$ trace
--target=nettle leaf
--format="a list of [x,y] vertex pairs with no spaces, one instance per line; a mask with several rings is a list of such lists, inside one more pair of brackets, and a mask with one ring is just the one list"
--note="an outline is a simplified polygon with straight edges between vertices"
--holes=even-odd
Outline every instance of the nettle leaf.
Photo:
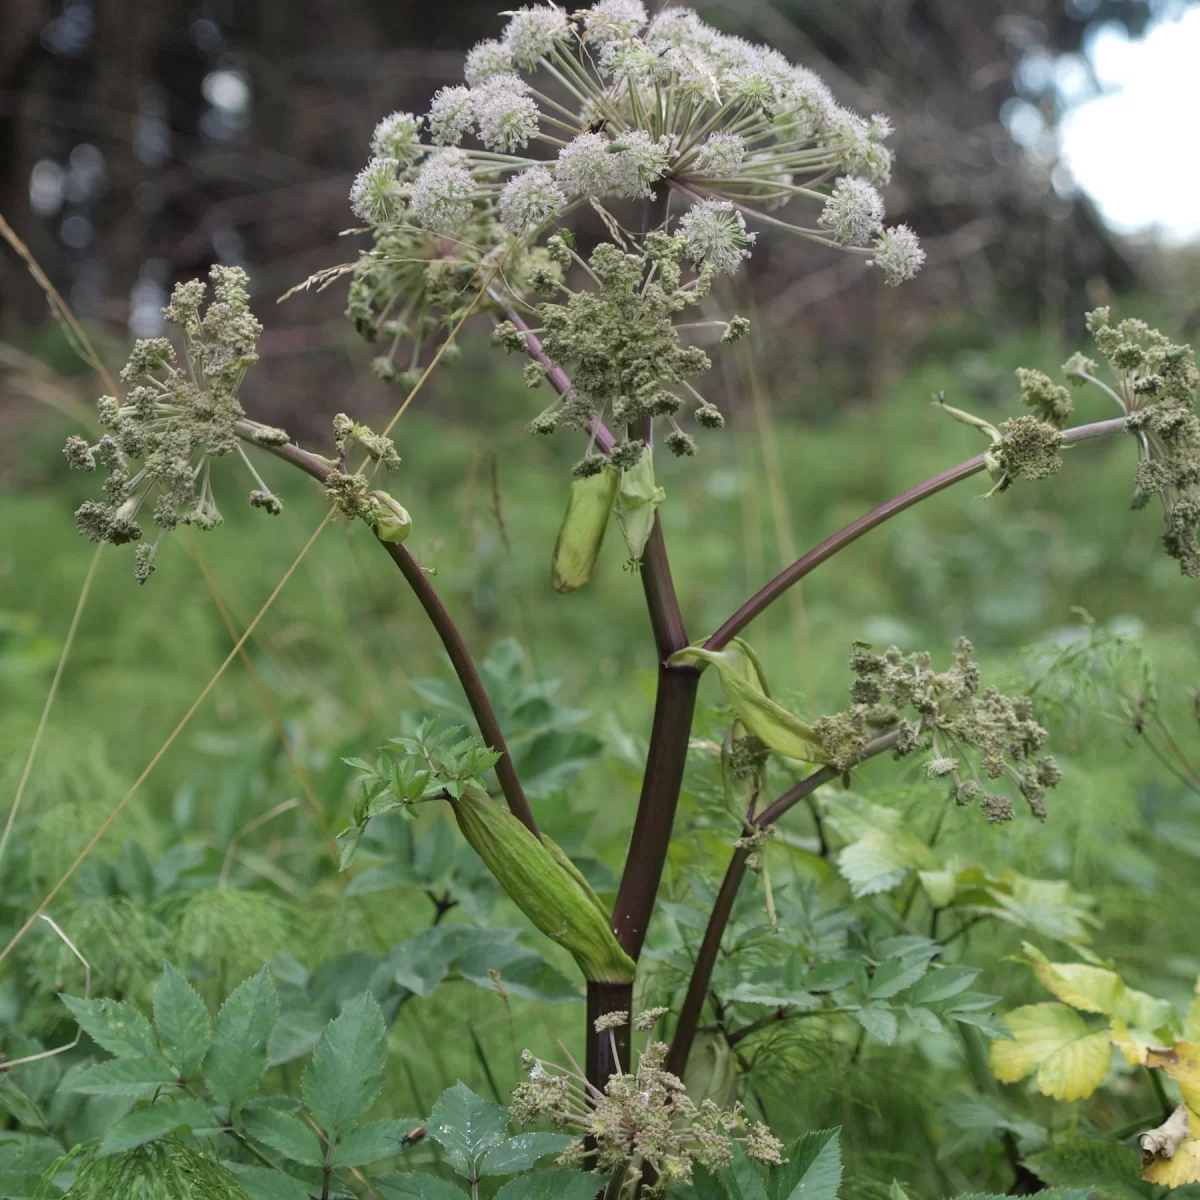
[[495,1200],[591,1200],[605,1187],[607,1176],[560,1168],[531,1173],[508,1182],[497,1191]]
[[510,1118],[507,1110],[502,1106],[483,1099],[461,1082],[443,1092],[435,1104],[428,1123],[428,1132],[442,1146],[455,1170],[468,1178],[477,1178],[479,1161],[488,1152],[505,1140]]
[[387,1031],[378,1002],[368,991],[347,1003],[338,1017],[331,1021],[322,1034],[303,1078],[302,1089],[305,1102],[310,1113],[330,1137],[340,1135],[366,1115],[381,1090],[383,1069],[387,1058]]
[[61,995],[61,999],[80,1026],[96,1044],[117,1058],[157,1058],[160,1054],[158,1042],[149,1020],[130,1005],[105,998],[97,999],[85,999]]
[[809,1132],[786,1148],[784,1165],[771,1170],[769,1184],[769,1200],[835,1200],[842,1175],[842,1164],[840,1142],[840,1127],[826,1130]]
[[104,1156],[132,1149],[181,1130],[195,1131],[220,1129],[221,1123],[201,1102],[191,1099],[180,1099],[135,1110],[118,1121],[108,1130],[100,1144],[99,1153]]
[[373,1186],[388,1200],[465,1200],[466,1194],[462,1189],[441,1178],[422,1173],[414,1172],[403,1174],[392,1174],[372,1179]]
[[1142,1184],[1138,1152],[1109,1141],[1077,1138],[1051,1145],[1023,1159],[1024,1165],[1046,1184],[1054,1186],[1088,1186],[1098,1195],[1116,1200],[1144,1200],[1145,1190]]
[[116,1059],[82,1070],[71,1080],[68,1090],[88,1095],[104,1096],[149,1097],[177,1082],[174,1073],[167,1063],[160,1059]]
[[162,1042],[163,1051],[183,1079],[188,1079],[201,1065],[208,1051],[211,1033],[210,1017],[204,1002],[180,972],[167,962],[155,990],[153,1006],[155,1024]]
[[256,1140],[265,1144],[292,1161],[305,1166],[321,1166],[324,1161],[324,1153],[316,1135],[306,1123],[291,1114],[273,1108],[257,1107],[246,1110],[243,1115],[243,1126],[246,1133]]
[[402,1151],[406,1134],[421,1122],[414,1120],[387,1119],[370,1122],[350,1132],[339,1142],[332,1160],[334,1167],[345,1168],[367,1165],[397,1155]]
[[540,1159],[549,1155],[560,1155],[574,1139],[570,1135],[540,1132],[521,1134],[508,1139],[485,1154],[479,1172],[480,1176],[513,1174],[528,1170]]
[[226,1000],[218,1015],[205,1068],[205,1078],[214,1103],[220,1108],[232,1113],[241,1107],[255,1092],[267,1066],[267,1044],[277,1018],[279,1003],[275,985],[268,969],[264,968],[239,985]]
[[870,1004],[854,1013],[856,1018],[867,1033],[887,1045],[892,1043],[898,1031],[898,1021],[896,1016],[886,1005]]
[[1003,1018],[1013,1035],[1013,1041],[995,1041],[991,1047],[990,1060],[993,1073],[1001,1082],[1014,1083],[1035,1072],[1037,1086],[1043,1094],[1064,1101],[1086,1098],[1101,1084],[1111,1064],[1112,1048],[1107,1031],[1093,1032],[1078,1013],[1063,1004],[1043,1003],[1016,1008]]

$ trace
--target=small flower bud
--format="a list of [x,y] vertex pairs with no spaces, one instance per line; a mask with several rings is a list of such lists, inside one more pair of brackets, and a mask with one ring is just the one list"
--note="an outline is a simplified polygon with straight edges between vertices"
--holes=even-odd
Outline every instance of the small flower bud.
[[642,439],[624,441],[613,448],[610,457],[613,466],[620,470],[630,470],[639,462],[646,448],[646,444]]
[[715,405],[707,402],[698,407],[693,414],[696,421],[703,427],[711,429],[722,428],[725,422],[723,415]]
[[371,370],[375,377],[386,382],[394,382],[397,375],[395,363],[390,356],[377,356],[371,360]]
[[525,353],[527,349],[525,335],[512,321],[505,321],[496,326],[491,335],[492,344],[503,347],[508,353]]
[[262,489],[253,489],[248,496],[251,507],[264,509],[270,515],[278,515],[282,513],[283,509],[282,503],[274,494]]
[[665,439],[666,447],[677,457],[689,457],[695,455],[695,441],[691,436],[682,431],[672,431]]
[[92,452],[86,440],[78,435],[70,435],[67,440],[63,452],[67,460],[69,468],[74,470],[91,471],[95,469],[95,463]]
[[721,343],[727,345],[735,344],[741,340],[749,333],[751,325],[749,319],[741,316],[734,316],[727,324],[720,338]]

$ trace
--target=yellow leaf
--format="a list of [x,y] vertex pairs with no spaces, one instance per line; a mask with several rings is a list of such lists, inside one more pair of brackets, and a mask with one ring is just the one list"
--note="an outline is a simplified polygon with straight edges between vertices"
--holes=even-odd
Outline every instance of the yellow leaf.
[[1145,992],[1129,988],[1114,971],[1078,963],[1054,963],[1042,952],[1030,943],[1023,943],[1023,949],[1041,983],[1060,1000],[1081,1011],[1103,1013],[1144,1030],[1157,1030],[1169,1024],[1174,1024],[1175,1011],[1170,1002],[1158,999]]
[[1126,986],[1115,972],[1082,964],[1052,963],[1045,954],[1027,941],[1022,946],[1039,980],[1045,988],[1065,1003],[1081,1011],[1111,1014],[1115,1014]]
[[1110,1022],[1110,1038],[1122,1053],[1129,1065],[1146,1065],[1148,1050],[1157,1044],[1158,1040],[1151,1031],[1136,1027],[1130,1028],[1124,1019],[1117,1017]]
[[1194,1113],[1180,1106],[1159,1126],[1140,1135],[1139,1140],[1142,1151],[1142,1178],[1149,1182],[1172,1188],[1200,1181],[1200,1121]]
[[1092,1032],[1079,1014],[1063,1004],[1043,1003],[1017,1008],[1003,1018],[1014,1035],[1014,1041],[996,1041],[991,1044],[990,1061],[994,1075],[1003,1082],[1016,1082],[1035,1072],[1037,1085],[1043,1094],[1065,1101],[1086,1098],[1101,1084],[1111,1063],[1111,1047],[1107,1031]]
[[1171,1159],[1159,1158],[1152,1161],[1142,1172],[1142,1177],[1145,1181],[1171,1188],[1191,1183],[1200,1182],[1200,1139],[1183,1142]]
[[820,749],[820,741],[809,726],[769,697],[752,654],[736,640],[724,650],[715,652],[698,647],[688,647],[671,656],[671,664],[693,661],[712,665],[717,669],[722,688],[731,706],[748,730],[772,750],[785,756],[803,761],[825,761]]
[[1148,1048],[1146,1062],[1148,1067],[1161,1069],[1170,1077],[1192,1088],[1200,1088],[1200,1044],[1182,1041],[1169,1048]]
[[[1184,1018],[1183,1031],[1183,1038],[1194,1041],[1200,1041],[1200,993],[1191,1003]],[[1200,988],[1200,981],[1198,981],[1198,988]]]

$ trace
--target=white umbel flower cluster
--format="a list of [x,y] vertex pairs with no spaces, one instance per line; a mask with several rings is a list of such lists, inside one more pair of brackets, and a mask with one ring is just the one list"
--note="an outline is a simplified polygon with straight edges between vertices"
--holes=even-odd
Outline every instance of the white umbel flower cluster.
[[688,210],[679,221],[678,231],[683,236],[687,256],[697,268],[709,267],[718,272],[733,274],[740,266],[742,261],[750,256],[750,247],[757,235],[747,232],[743,216],[730,201],[707,199],[701,201]]
[[818,220],[819,226],[830,231],[840,246],[866,246],[881,227],[885,211],[883,201],[876,189],[865,180],[853,177],[843,177],[838,180]]
[[505,187],[500,196],[500,218],[503,225],[516,235],[531,227],[541,226],[558,215],[566,204],[566,199],[550,171],[543,167],[534,167],[514,177]]
[[454,152],[444,152],[429,159],[419,173],[412,188],[412,209],[419,223],[427,229],[437,232],[446,232],[467,220],[472,215],[475,190],[471,174]]
[[376,225],[408,220],[440,235],[487,216],[522,237],[532,237],[577,204],[615,199],[650,199],[669,189],[693,206],[679,220],[692,262],[732,272],[749,255],[756,223],[869,258],[880,267],[889,285],[914,277],[925,256],[908,226],[887,227],[880,188],[891,176],[890,123],[883,115],[864,117],[843,107],[816,74],[771,48],[716,30],[689,8],[667,6],[651,19],[644,0],[597,0],[579,13],[555,2],[526,4],[509,12],[500,37],[481,42],[466,55],[464,83],[438,89],[426,118],[428,143],[421,144],[421,119],[399,111],[381,121],[372,140],[374,160],[355,182],[352,204],[358,217]]

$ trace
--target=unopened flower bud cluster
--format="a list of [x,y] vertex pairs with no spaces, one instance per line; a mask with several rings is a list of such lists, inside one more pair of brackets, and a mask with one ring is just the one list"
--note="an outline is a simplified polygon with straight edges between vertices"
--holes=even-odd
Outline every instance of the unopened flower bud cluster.
[[[245,417],[237,394],[247,368],[257,360],[256,343],[262,328],[249,310],[247,278],[241,268],[216,266],[212,270],[213,299],[205,306],[206,288],[200,280],[178,285],[162,314],[182,334],[184,362],[179,364],[173,344],[164,338],[137,341],[120,378],[129,388],[123,399],[105,395],[98,402],[100,424],[106,431],[95,446],[78,436],[69,437],[64,452],[71,468],[90,471],[98,466],[106,472],[103,500],[86,500],[75,513],[80,533],[95,541],[117,544],[139,542],[135,554],[135,578],[144,583],[155,569],[155,558],[162,535],[182,523],[209,530],[222,521],[212,488],[211,460],[240,450],[236,424]],[[251,505],[277,515],[281,502],[260,478],[250,496]],[[287,442],[285,432],[255,425],[254,437],[263,445]],[[146,509],[160,532],[153,543],[143,540]]]
[[932,752],[925,769],[929,779],[950,779],[952,796],[960,805],[979,800],[986,818],[994,823],[1013,819],[1013,800],[1000,789],[1005,782],[1023,798],[1038,819],[1046,817],[1045,792],[1058,784],[1062,774],[1053,758],[1039,753],[1049,735],[1034,719],[1031,703],[1025,697],[1009,697],[992,686],[982,690],[979,669],[972,657],[974,649],[968,639],[959,639],[948,670],[935,672],[928,652],[905,655],[895,647],[876,655],[866,643],[856,643],[849,663],[856,677],[851,689],[852,708],[820,719],[813,726],[833,764],[847,771],[862,759],[868,740],[883,733],[898,730],[897,757],[919,751]]
[[[524,1124],[544,1119],[578,1138],[560,1160],[579,1166],[589,1152],[594,1154],[597,1171],[622,1172],[632,1195],[642,1171],[635,1163],[652,1168],[657,1181],[642,1194],[662,1197],[673,1186],[690,1182],[696,1161],[715,1173],[731,1164],[736,1141],[751,1159],[777,1166],[782,1160],[780,1143],[763,1124],[748,1122],[740,1103],[725,1111],[709,1099],[697,1106],[687,1095],[683,1081],[664,1068],[668,1045],[652,1039],[641,1053],[634,1071],[611,1076],[601,1094],[590,1088],[583,1076],[534,1057],[528,1051],[522,1056],[529,1080],[518,1086],[508,1106],[516,1122]],[[602,1036],[629,1024],[628,1012],[613,1012],[596,1019],[595,1031]],[[640,1013],[633,1023],[639,1031],[650,1031],[668,1010],[661,1008]],[[585,1139],[590,1139],[594,1149],[585,1150]]]
[[[1078,387],[1089,383],[1106,393],[1127,414],[1126,427],[1139,443],[1139,461],[1135,476],[1133,507],[1142,508],[1157,494],[1165,517],[1164,547],[1188,576],[1200,578],[1200,420],[1195,411],[1196,391],[1200,378],[1191,346],[1172,343],[1165,335],[1138,319],[1115,320],[1106,306],[1087,314],[1087,325],[1100,354],[1108,366],[1111,382],[1102,378],[1097,362],[1077,352],[1062,368],[1069,383]],[[1022,392],[1027,402],[1061,425],[1071,410],[1069,392],[1038,371],[1021,371]]]

